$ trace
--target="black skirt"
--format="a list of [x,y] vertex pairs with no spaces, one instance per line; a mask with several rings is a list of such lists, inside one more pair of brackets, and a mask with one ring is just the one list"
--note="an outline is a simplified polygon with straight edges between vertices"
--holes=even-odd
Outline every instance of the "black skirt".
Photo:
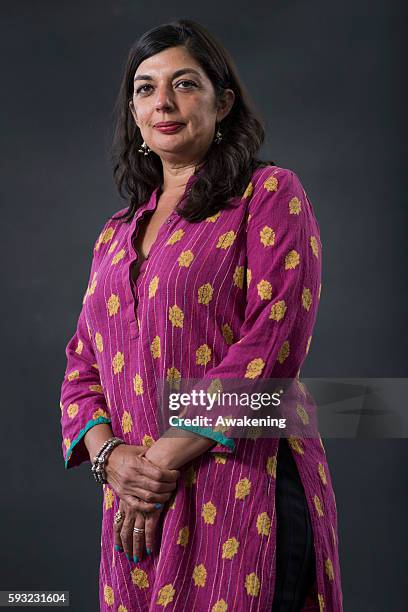
[[315,557],[313,541],[313,535],[309,512],[304,491],[296,465],[286,438],[281,438],[278,447],[276,482],[276,518],[277,522],[276,577],[275,589],[272,612],[299,612],[303,606],[308,592],[316,577],[315,568]]

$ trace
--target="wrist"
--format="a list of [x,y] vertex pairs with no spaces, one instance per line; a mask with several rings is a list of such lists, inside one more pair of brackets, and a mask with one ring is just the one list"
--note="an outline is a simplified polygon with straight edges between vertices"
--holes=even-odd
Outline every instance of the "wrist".
[[175,469],[171,467],[171,461],[169,461],[169,458],[162,453],[156,448],[156,450],[153,444],[147,451],[144,455],[150,462],[159,467],[169,469]]

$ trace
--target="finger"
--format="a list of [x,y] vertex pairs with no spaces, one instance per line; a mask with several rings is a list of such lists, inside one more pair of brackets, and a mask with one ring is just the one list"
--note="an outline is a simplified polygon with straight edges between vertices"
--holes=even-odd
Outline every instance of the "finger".
[[172,483],[176,481],[181,475],[178,470],[170,470],[166,468],[158,467],[143,455],[138,455],[138,462],[139,464],[137,469],[146,476],[151,479],[160,482],[168,482]]
[[178,481],[171,482],[165,482],[161,481],[153,480],[144,474],[139,473],[138,471],[138,475],[134,482],[136,486],[155,493],[168,493],[173,491],[177,487]]
[[135,514],[129,510],[129,508],[127,505],[127,510],[120,534],[122,543],[127,558],[130,562],[132,560],[133,550],[133,529],[135,518]]
[[146,515],[145,520],[145,540],[146,552],[149,556],[153,552],[158,545],[157,538],[157,528],[161,514],[161,511],[157,511],[149,515]]
[[130,509],[134,516],[136,512],[150,513],[155,511],[159,508],[162,508],[164,504],[160,502],[152,503],[148,503],[137,497],[133,495],[125,495],[123,498],[126,503],[128,509]]
[[153,492],[137,486],[132,486],[132,491],[131,495],[148,504],[155,506],[155,504],[159,504],[163,505],[173,495],[173,491],[168,492],[164,493],[153,493]]
[[134,524],[133,533],[133,559],[134,563],[138,563],[142,558],[144,552],[145,546],[145,518],[142,513],[138,512],[136,515]]
[[121,499],[119,505],[118,511],[115,515],[113,526],[114,538],[114,544],[115,550],[119,552],[123,552],[123,547],[120,533],[121,531],[125,516],[125,508]]

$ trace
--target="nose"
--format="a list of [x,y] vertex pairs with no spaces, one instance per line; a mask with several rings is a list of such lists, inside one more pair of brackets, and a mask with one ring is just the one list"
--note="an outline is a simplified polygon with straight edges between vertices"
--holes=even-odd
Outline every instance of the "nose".
[[173,103],[173,97],[172,88],[164,87],[158,86],[156,92],[155,106],[156,110],[168,110],[172,108],[174,104]]

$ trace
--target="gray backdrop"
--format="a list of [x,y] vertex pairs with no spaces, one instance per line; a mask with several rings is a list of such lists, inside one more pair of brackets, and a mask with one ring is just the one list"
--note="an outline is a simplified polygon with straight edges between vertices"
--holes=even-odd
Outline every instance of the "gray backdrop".
[[[262,155],[297,172],[312,202],[319,222],[323,245],[323,276],[320,308],[311,347],[302,375],[306,377],[406,377],[406,253],[403,240],[406,204],[403,159],[403,46],[407,20],[401,2],[349,0],[339,3],[320,0],[298,1],[172,2],[167,10],[163,3],[124,0],[38,1],[2,2],[1,51],[3,170],[1,182],[3,269],[6,284],[2,301],[2,385],[1,589],[70,589],[73,611],[97,610],[102,490],[95,484],[87,465],[66,472],[61,454],[59,394],[65,367],[65,345],[73,333],[88,279],[92,246],[106,218],[125,204],[116,195],[107,154],[112,124],[112,110],[128,48],[144,30],[176,17],[194,18],[210,29],[229,49],[248,88],[267,123],[268,139]],[[407,603],[406,488],[407,440],[330,440],[325,440],[337,501],[345,611],[403,611]]]

